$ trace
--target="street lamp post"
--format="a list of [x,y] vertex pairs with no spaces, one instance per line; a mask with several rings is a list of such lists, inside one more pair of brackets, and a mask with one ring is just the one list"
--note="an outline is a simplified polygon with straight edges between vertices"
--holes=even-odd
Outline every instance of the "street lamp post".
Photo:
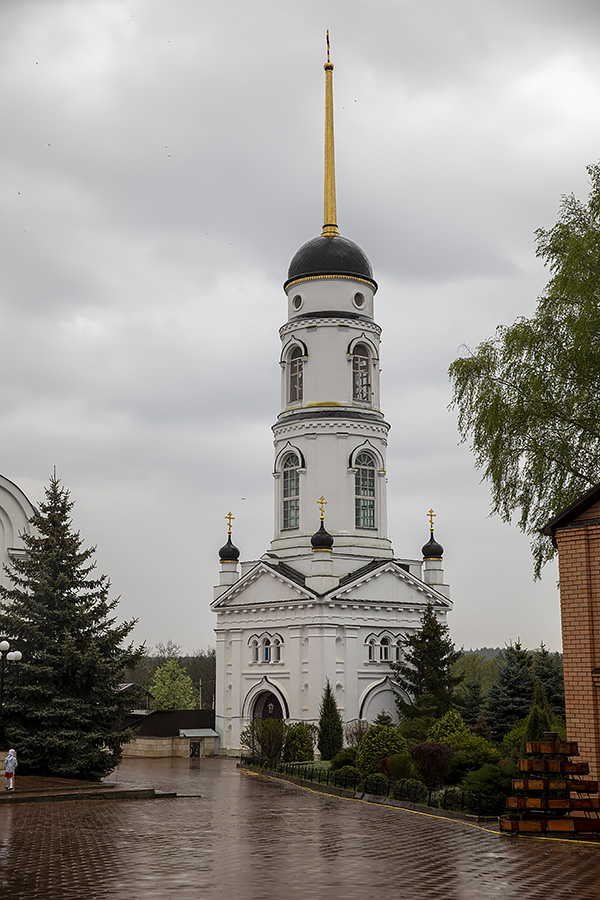
[[17,662],[21,660],[22,656],[21,651],[10,651],[10,643],[3,639],[0,643],[0,748],[3,748],[6,740],[3,713],[3,702],[4,680],[7,663],[12,662]]

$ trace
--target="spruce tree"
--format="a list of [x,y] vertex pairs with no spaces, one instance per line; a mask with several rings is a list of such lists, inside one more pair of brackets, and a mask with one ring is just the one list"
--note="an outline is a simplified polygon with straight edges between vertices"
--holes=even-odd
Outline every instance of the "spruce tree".
[[318,729],[318,749],[322,760],[331,760],[343,747],[343,723],[337,707],[329,679],[327,679],[321,702]]
[[464,721],[467,725],[474,726],[483,708],[485,700],[482,690],[480,682],[474,679],[470,679],[463,684],[461,693],[457,702],[456,707]]
[[407,636],[404,641],[404,661],[391,663],[395,681],[401,688],[405,696],[397,695],[396,701],[400,718],[440,717],[455,705],[455,691],[464,676],[452,674],[453,664],[462,656],[461,651],[457,651],[449,635],[448,626],[439,622],[432,605],[428,604],[422,617],[420,630],[414,634]]
[[534,651],[530,674],[542,683],[548,702],[553,712],[564,716],[565,710],[564,683],[562,661],[558,654],[551,655],[542,641],[539,648]]
[[552,723],[552,710],[548,701],[543,684],[538,679],[535,683],[531,705],[525,726],[524,732],[521,745],[521,756],[525,756],[527,752],[526,746],[527,742],[541,740],[544,733],[553,730]]
[[73,503],[55,475],[51,479],[40,508],[32,518],[32,535],[22,534],[26,555],[20,558],[14,555],[6,569],[9,587],[0,587],[0,634],[6,635],[15,649],[22,651],[22,661],[11,669],[5,692],[5,714],[7,738],[18,750],[21,771],[53,776],[98,779],[110,772],[120,760],[122,746],[131,735],[115,730],[132,700],[117,689],[127,668],[138,664],[144,649],[123,644],[136,623],[135,619],[118,624],[114,613],[118,600],[109,600],[110,582],[105,575],[94,576],[94,547],[85,549],[79,532],[74,531],[70,515]]
[[531,654],[516,643],[505,648],[502,652],[502,664],[497,681],[490,688],[487,699],[486,715],[494,740],[501,740],[509,732],[516,721],[528,715],[533,688],[533,681],[530,669],[531,663]]

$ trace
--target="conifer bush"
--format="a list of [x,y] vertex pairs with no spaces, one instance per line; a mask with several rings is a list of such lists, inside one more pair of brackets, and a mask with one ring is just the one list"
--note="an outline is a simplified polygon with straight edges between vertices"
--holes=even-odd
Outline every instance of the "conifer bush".
[[332,770],[338,770],[347,765],[354,765],[357,756],[358,748],[353,746],[344,748],[337,753],[332,759],[330,765]]
[[302,762],[314,760],[314,749],[315,727],[307,723],[302,722],[298,722],[289,726],[285,739],[283,754],[283,762]]
[[370,774],[366,777],[364,787],[365,793],[381,796],[387,794],[389,790],[389,781],[387,777],[381,773],[373,773],[375,774]]
[[343,723],[333,693],[329,680],[327,679],[321,702],[318,729],[318,749],[322,760],[330,760],[343,748]]
[[359,745],[356,757],[356,767],[365,775],[379,771],[380,760],[395,753],[400,753],[409,749],[406,741],[395,728],[383,725],[376,725],[369,730]]
[[465,723],[459,713],[453,710],[449,710],[429,728],[427,735],[427,740],[446,743],[446,738],[457,733],[466,733],[467,729]]
[[418,771],[416,765],[408,751],[394,754],[387,757],[382,761],[381,765],[383,773],[393,782],[409,779],[415,779],[418,775]]

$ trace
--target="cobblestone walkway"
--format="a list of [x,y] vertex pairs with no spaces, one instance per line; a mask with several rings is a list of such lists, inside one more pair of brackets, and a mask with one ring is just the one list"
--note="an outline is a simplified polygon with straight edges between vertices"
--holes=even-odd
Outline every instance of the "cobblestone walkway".
[[98,800],[64,803],[4,804],[0,809],[0,897],[17,900],[167,900],[171,897],[181,900],[271,900],[323,900],[390,897],[406,900],[476,900],[491,898],[600,900],[600,844],[546,841],[500,835],[464,823],[322,795],[283,783],[240,774],[231,760],[128,760],[115,772],[114,781],[127,786],[149,785],[161,790],[178,790],[180,798],[109,803]]

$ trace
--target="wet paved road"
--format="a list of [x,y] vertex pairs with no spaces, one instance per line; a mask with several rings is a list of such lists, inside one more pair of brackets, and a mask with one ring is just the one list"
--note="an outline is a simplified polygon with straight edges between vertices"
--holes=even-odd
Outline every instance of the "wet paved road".
[[541,841],[490,834],[460,822],[430,818],[413,813],[324,796],[278,782],[269,782],[237,772],[234,760],[128,760],[112,776],[121,784],[148,785],[189,795],[175,799],[138,801],[90,801],[7,805],[0,809],[0,898],[17,900],[160,900],[173,897],[179,900],[268,900],[282,897],[286,900],[398,897],[406,899],[467,900],[494,898],[600,900],[600,846]]

